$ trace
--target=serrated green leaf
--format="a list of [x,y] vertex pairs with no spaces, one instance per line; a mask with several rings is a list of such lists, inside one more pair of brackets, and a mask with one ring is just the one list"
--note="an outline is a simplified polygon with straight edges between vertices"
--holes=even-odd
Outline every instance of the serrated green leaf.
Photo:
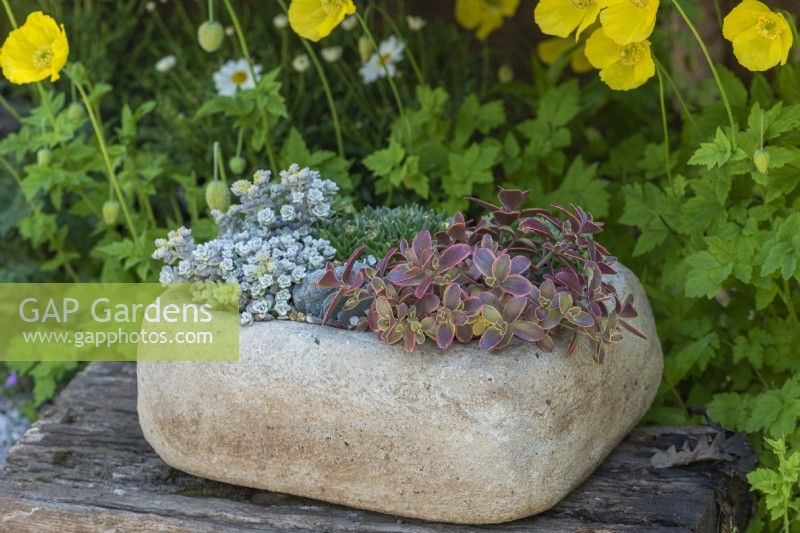
[[794,213],[785,219],[776,223],[769,237],[762,245],[756,259],[756,263],[761,265],[761,274],[765,277],[777,272],[786,280],[799,275],[800,271],[798,267],[800,263],[800,213]]
[[703,297],[712,298],[720,291],[724,282],[734,269],[732,264],[722,262],[710,252],[703,250],[690,255],[684,260],[688,268],[685,284],[685,296],[690,297]]

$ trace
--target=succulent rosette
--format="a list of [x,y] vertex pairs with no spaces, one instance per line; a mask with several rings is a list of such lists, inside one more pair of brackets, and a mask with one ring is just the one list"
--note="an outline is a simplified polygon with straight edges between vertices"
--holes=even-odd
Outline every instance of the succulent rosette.
[[339,290],[325,316],[326,323],[341,298],[346,298],[345,307],[353,309],[364,300],[371,300],[366,324],[386,344],[402,343],[409,353],[429,338],[444,350],[455,342],[466,343],[477,339],[482,350],[499,350],[515,339],[533,343],[546,352],[555,349],[555,333],[563,331],[573,335],[569,352],[574,350],[580,335],[587,336],[597,344],[596,357],[601,363],[605,356],[605,347],[622,339],[622,329],[643,336],[625,319],[637,316],[630,296],[621,301],[613,286],[602,281],[603,274],[613,274],[615,258],[593,238],[602,231],[602,224],[581,208],[554,206],[557,215],[540,208],[523,208],[528,196],[526,191],[500,190],[500,206],[472,198],[468,199],[491,212],[491,218],[468,221],[462,213],[456,213],[445,230],[432,235],[428,230],[421,230],[410,243],[402,241],[373,268],[354,268],[364,246],[355,249],[342,270],[329,263],[318,285]]

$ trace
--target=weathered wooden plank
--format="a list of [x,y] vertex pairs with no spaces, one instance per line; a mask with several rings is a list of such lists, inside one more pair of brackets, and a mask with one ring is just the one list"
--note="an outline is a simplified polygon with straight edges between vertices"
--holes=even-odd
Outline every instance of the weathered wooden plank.
[[[73,381],[54,404],[10,452],[0,485],[0,531],[179,531],[232,531],[279,530],[408,532],[427,531],[461,531],[465,527],[403,519],[291,496],[243,488],[193,477],[165,466],[142,437],[136,413],[135,365],[119,363],[94,363]],[[752,504],[742,475],[752,464],[752,450],[745,445],[735,461],[697,463],[683,467],[655,470],[648,461],[656,451],[717,432],[710,427],[640,429],[633,432],[580,488],[550,511],[535,517],[499,526],[477,527],[472,530],[545,531],[721,531],[746,525]]]

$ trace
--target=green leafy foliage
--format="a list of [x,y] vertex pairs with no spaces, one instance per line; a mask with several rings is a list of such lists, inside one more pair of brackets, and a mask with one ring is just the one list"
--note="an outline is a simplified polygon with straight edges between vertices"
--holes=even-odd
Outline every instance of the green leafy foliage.
[[795,450],[790,453],[785,440],[783,438],[776,440],[765,439],[777,459],[777,464],[775,468],[759,468],[747,475],[748,480],[753,488],[764,495],[764,504],[772,520],[781,522],[785,531],[790,531],[790,524],[795,523],[800,513],[800,499],[797,494],[800,490],[800,451]]

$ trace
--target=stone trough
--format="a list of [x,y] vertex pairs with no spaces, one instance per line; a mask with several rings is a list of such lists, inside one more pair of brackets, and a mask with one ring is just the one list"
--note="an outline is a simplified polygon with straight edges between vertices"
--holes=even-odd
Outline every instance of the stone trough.
[[656,394],[662,371],[662,355],[649,305],[637,277],[619,264],[618,273],[607,278],[623,298],[632,292],[640,316],[630,321],[648,337],[644,340],[627,333],[622,342],[610,348],[603,365],[593,362],[593,346],[584,338],[573,355],[565,355],[569,338],[558,339],[556,351],[548,354],[527,343],[514,344],[496,353],[480,352],[476,342],[442,351],[429,342],[410,355],[397,346],[383,346],[373,334],[287,321],[265,322],[241,329],[239,362],[140,362],[138,368],[138,415],[145,438],[165,462],[178,469],[210,479],[408,517],[463,524],[486,524],[510,521],[549,509],[587,478],[643,416]]

